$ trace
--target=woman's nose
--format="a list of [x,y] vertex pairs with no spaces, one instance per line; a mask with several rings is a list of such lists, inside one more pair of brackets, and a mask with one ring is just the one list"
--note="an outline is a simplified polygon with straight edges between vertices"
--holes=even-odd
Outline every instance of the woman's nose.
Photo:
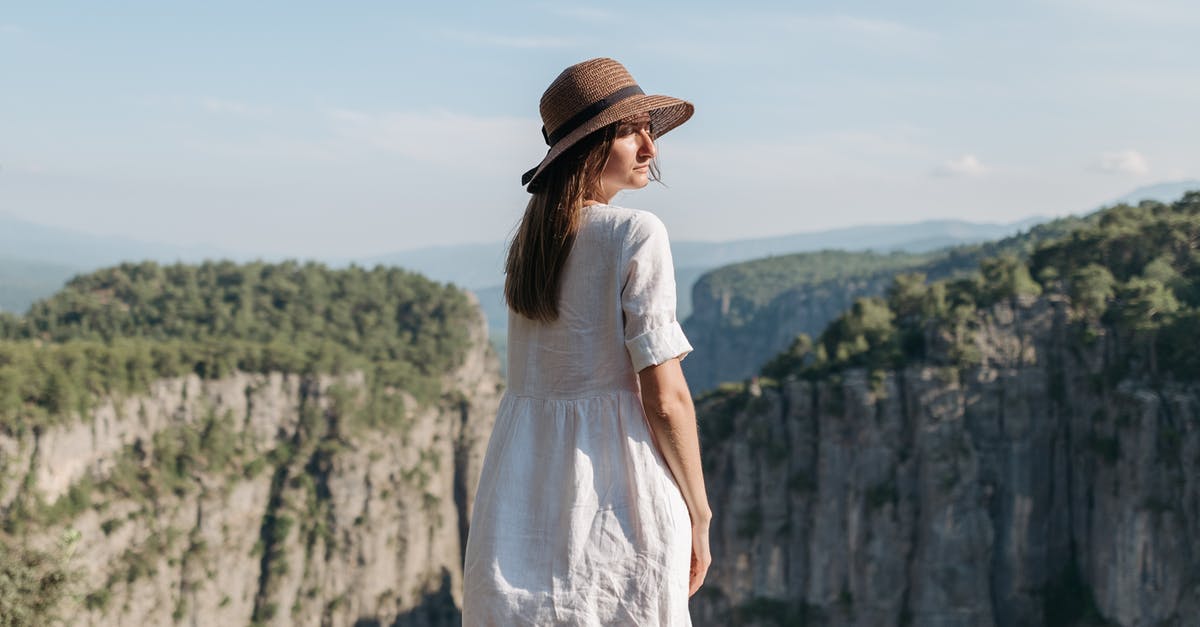
[[653,158],[656,154],[656,147],[652,137],[647,129],[641,129],[640,134],[642,139],[639,154],[643,154],[648,155],[649,158]]

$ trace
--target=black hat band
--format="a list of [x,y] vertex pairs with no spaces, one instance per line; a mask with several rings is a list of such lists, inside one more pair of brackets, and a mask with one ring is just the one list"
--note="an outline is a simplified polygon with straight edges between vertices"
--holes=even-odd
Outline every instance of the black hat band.
[[553,134],[548,134],[544,126],[542,128],[542,133],[547,144],[552,146],[592,118],[618,102],[634,95],[643,95],[644,91],[638,85],[634,84],[620,89],[605,97],[591,104],[560,125]]

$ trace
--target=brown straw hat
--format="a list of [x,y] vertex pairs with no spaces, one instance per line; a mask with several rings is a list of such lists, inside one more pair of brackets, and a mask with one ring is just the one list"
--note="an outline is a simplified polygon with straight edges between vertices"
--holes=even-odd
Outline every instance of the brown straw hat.
[[573,65],[564,70],[545,91],[540,102],[540,111],[543,122],[542,134],[550,148],[543,161],[522,176],[522,186],[529,185],[529,192],[535,191],[537,179],[550,164],[572,146],[591,133],[629,116],[649,112],[654,138],[659,137],[692,117],[694,108],[691,103],[666,95],[645,95],[624,66],[610,58],[596,58]]

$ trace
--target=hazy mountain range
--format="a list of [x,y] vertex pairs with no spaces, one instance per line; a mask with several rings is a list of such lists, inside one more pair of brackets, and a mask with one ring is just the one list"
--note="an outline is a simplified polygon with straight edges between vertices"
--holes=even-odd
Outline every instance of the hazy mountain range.
[[[709,268],[766,256],[824,249],[831,249],[923,252],[951,245],[995,239],[1029,227],[1047,219],[1039,216],[1004,224],[978,223],[961,220],[932,220],[914,223],[861,226],[764,238],[723,241],[672,241],[672,248],[676,269]],[[502,284],[505,242],[496,242],[421,248],[362,259],[360,263],[392,265],[415,268],[435,280],[450,281],[473,290]]]
[[[178,246],[114,236],[99,236],[70,229],[37,224],[0,213],[0,310],[23,312],[32,301],[55,292],[71,275],[127,260],[150,259],[165,263],[220,258],[243,261],[263,257],[210,246]],[[679,317],[684,318],[690,311],[690,286],[706,271],[726,264],[774,255],[828,249],[922,252],[952,245],[992,240],[1029,228],[1046,218],[1032,217],[1005,224],[947,220],[851,227],[773,237],[722,241],[676,241],[672,243],[679,287]],[[380,264],[405,267],[440,281],[451,282],[478,292],[494,330],[503,324],[504,307],[498,287],[503,280],[504,241],[419,248],[363,258],[319,258],[334,268],[354,263],[369,266]],[[1106,204],[1152,199],[1167,203],[1178,198],[1188,189],[1200,189],[1200,180],[1187,180],[1140,187]]]

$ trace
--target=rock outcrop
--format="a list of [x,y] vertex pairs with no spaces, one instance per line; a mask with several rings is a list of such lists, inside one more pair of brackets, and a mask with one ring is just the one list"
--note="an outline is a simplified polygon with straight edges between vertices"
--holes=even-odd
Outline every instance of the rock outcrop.
[[829,281],[814,285],[804,285],[783,291],[763,306],[742,306],[746,313],[740,316],[730,316],[731,300],[737,297],[730,288],[714,290],[702,279],[695,284],[692,296],[692,314],[683,323],[684,331],[696,351],[681,363],[690,387],[695,393],[713,389],[722,382],[742,380],[757,373],[764,363],[787,348],[798,334],[804,333],[816,339],[832,320],[850,307],[856,298],[881,295],[890,284],[895,272],[849,280]]
[[26,530],[26,540],[48,546],[68,528],[79,532],[69,564],[80,573],[76,599],[58,608],[69,625],[458,625],[461,604],[462,550],[483,452],[502,390],[497,361],[479,316],[464,362],[444,377],[441,399],[422,405],[400,390],[384,390],[397,414],[386,421],[361,413],[365,398],[374,392],[361,372],[342,376],[237,373],[214,381],[190,377],[157,381],[148,394],[107,401],[77,420],[17,437],[0,437],[0,507],[11,516],[16,504],[41,498],[40,527]]
[[887,255],[829,250],[750,261],[719,268],[700,277],[692,288],[691,313],[683,323],[684,330],[697,352],[682,364],[693,392],[709,391],[723,382],[738,381],[754,375],[769,360],[788,348],[799,333],[805,333],[815,340],[835,318],[844,312],[859,298],[883,295],[899,273],[921,273],[930,281],[966,276],[978,272],[980,261],[1008,254],[1025,259],[1040,243],[1055,240],[1096,219],[1096,215],[1085,218],[1063,218],[1035,226],[1028,231],[986,243],[961,245],[917,255],[894,253]]
[[851,370],[822,381],[791,380],[713,399],[699,406],[707,478],[714,512],[714,566],[692,609],[697,625],[751,624],[968,627],[991,626],[1120,625],[1126,627],[1200,625],[1200,385],[1129,378],[1117,364],[1115,340],[1107,335],[1083,339],[1068,332],[1066,305],[1046,298],[1001,303],[991,308],[974,340],[984,356],[982,365],[965,369],[912,366],[896,371]]

